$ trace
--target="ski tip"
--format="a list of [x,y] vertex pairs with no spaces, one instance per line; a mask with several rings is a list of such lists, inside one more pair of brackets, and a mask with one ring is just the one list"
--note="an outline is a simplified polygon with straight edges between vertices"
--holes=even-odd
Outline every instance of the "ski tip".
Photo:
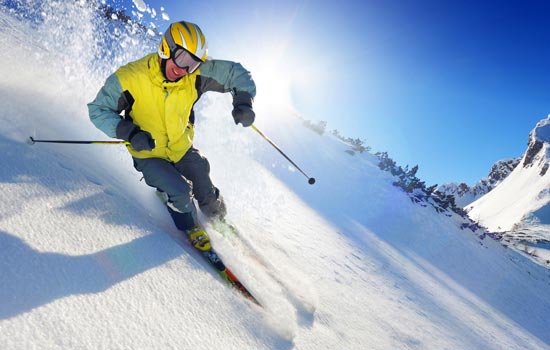
[[263,307],[255,297],[248,290],[230,270],[226,268],[224,272],[226,278],[226,282],[229,282],[231,286],[235,289],[247,299],[257,305],[261,307]]

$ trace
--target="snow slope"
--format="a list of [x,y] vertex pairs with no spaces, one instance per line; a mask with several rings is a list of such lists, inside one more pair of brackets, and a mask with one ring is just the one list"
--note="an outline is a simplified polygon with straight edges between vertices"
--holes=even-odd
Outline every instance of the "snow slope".
[[[221,188],[229,207],[228,218],[242,230],[242,238],[231,238],[211,230],[213,245],[266,308],[258,308],[227,288],[193,250],[177,241],[178,233],[163,207],[132,167],[131,160],[122,146],[26,144],[27,137],[70,139],[106,139],[87,119],[86,103],[93,98],[109,67],[62,59],[48,47],[48,31],[31,43],[19,39],[35,35],[27,21],[18,22],[4,10],[0,14],[0,42],[5,49],[0,56],[0,190],[0,341],[3,349],[457,349],[550,349],[550,278],[548,271],[490,240],[480,241],[472,232],[459,229],[454,218],[436,214],[432,208],[414,205],[403,192],[392,186],[393,177],[379,170],[372,155],[349,156],[343,145],[305,129],[294,118],[258,107],[257,125],[318,181],[313,187],[252,130],[234,126],[230,113],[230,96],[207,93],[197,106],[196,146],[211,160],[213,181]],[[54,34],[70,36],[69,28]],[[51,11],[50,16],[65,16],[59,11]],[[77,19],[86,24],[85,13]]]

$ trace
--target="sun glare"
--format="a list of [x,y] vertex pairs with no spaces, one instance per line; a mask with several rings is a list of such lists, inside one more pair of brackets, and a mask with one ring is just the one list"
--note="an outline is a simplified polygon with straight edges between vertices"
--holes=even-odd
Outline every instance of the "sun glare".
[[257,93],[255,101],[256,108],[269,111],[290,108],[291,104],[291,97],[290,93],[291,81],[288,70],[286,72],[283,66],[274,60],[258,59],[249,66],[257,86]]

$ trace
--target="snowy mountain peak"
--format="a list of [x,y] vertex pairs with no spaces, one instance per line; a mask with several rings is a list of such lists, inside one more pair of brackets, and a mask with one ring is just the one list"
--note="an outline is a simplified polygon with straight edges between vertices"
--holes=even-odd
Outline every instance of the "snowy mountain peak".
[[543,262],[547,263],[550,259],[550,194],[548,190],[550,186],[550,176],[547,171],[550,163],[550,115],[547,119],[541,120],[531,132],[529,136],[528,148],[520,160],[521,166],[516,166],[503,181],[491,191],[466,207],[469,217],[494,232],[500,232],[504,240],[524,251],[528,251],[530,255]]
[[547,119],[542,120],[538,122],[536,126],[533,130],[530,135],[530,141],[532,139],[536,141],[546,142],[550,142],[550,115],[548,115]]
[[537,164],[541,169],[540,174],[542,177],[546,172],[549,165],[550,154],[547,151],[550,140],[550,114],[547,119],[539,121],[536,126],[531,132],[529,137],[528,148],[523,159],[523,167],[529,167]]
[[455,196],[455,201],[458,206],[463,207],[467,206],[491,191],[507,178],[517,166],[520,162],[523,168],[529,168],[535,166],[538,170],[538,176],[544,176],[550,165],[550,115],[545,119],[539,121],[529,135],[528,147],[523,156],[518,158],[509,158],[497,161],[491,168],[488,177],[480,180],[473,186],[469,186],[464,183],[450,183],[439,186],[438,191]]

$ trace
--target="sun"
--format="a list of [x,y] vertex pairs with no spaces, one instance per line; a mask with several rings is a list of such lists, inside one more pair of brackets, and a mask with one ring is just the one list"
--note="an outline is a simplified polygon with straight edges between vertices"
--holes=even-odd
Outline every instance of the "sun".
[[287,42],[283,39],[279,38],[273,41],[266,40],[261,47],[256,50],[254,55],[247,57],[246,67],[251,73],[256,85],[256,96],[254,102],[255,109],[263,113],[282,112],[286,110],[292,109],[292,104],[291,91],[293,78],[291,65],[287,62]]

